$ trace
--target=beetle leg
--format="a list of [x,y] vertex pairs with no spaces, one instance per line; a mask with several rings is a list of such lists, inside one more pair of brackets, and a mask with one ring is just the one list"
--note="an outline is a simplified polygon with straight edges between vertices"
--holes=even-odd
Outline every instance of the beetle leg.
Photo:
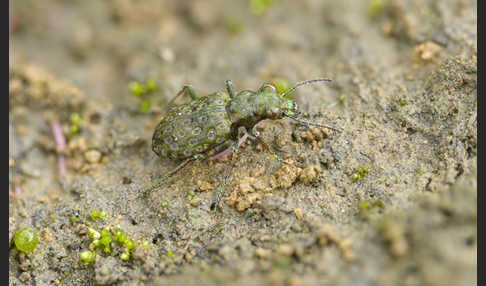
[[244,129],[244,133],[242,137],[237,141],[233,143],[230,147],[219,153],[209,158],[209,160],[213,160],[219,158],[220,158],[228,154],[231,154],[231,164],[230,162],[231,167],[228,171],[228,173],[225,178],[223,182],[220,186],[217,191],[215,202],[211,205],[211,210],[216,210],[214,209],[219,208],[219,204],[221,200],[223,197],[226,183],[230,176],[233,168],[233,154],[237,152],[242,143],[246,141],[246,140],[250,135]]
[[260,137],[260,133],[256,130],[256,126],[259,124],[256,124],[250,131],[249,133],[251,134],[250,137],[252,139],[256,139],[262,145],[264,149],[272,155],[280,162],[282,162],[281,158],[273,151],[271,149],[269,145],[265,143],[263,139]]
[[259,91],[263,91],[263,90],[268,88],[268,89],[272,90],[269,92],[273,92],[275,93],[277,92],[276,88],[273,84],[269,83],[266,83],[262,85],[259,89]]
[[[211,210],[221,209],[219,205],[224,193],[226,180],[229,176],[228,175],[220,186],[217,191],[215,200],[213,204],[210,206]],[[228,171],[231,172],[232,168]]]
[[215,160],[223,157],[229,154],[231,154],[236,153],[241,144],[246,141],[246,140],[250,135],[245,131],[244,135],[236,142],[235,142],[228,148],[217,154],[213,156],[208,158],[208,160]]
[[229,94],[231,98],[235,98],[237,94],[231,80],[227,80],[226,83],[226,87]]
[[143,194],[145,194],[159,186],[164,181],[176,173],[192,161],[194,161],[200,159],[200,158],[195,156],[198,156],[196,155],[193,157],[185,159],[185,160],[179,165],[174,169],[168,173],[168,174],[161,178],[155,183],[148,188],[143,191]]
[[196,100],[200,98],[196,93],[191,84],[185,84],[183,88],[169,101],[168,106],[171,106],[176,99],[182,94],[186,96],[189,95],[192,100]]

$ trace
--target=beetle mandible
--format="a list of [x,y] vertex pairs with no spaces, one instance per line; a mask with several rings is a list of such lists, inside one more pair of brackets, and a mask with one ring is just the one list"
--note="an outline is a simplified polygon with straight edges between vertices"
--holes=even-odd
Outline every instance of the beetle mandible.
[[[329,129],[339,132],[343,132],[339,129],[307,121],[298,117],[299,113],[297,104],[284,96],[301,86],[316,82],[331,82],[330,78],[319,78],[298,83],[283,93],[278,93],[274,85],[265,83],[258,91],[244,90],[237,93],[230,79],[226,81],[226,91],[218,91],[206,96],[201,96],[196,93],[191,85],[186,84],[170,102],[171,103],[182,94],[190,96],[192,102],[171,107],[167,114],[156,127],[152,138],[152,150],[160,157],[183,161],[180,165],[159,180],[144,191],[149,191],[159,186],[162,182],[192,161],[206,158],[205,153],[220,146],[230,140],[235,141],[230,147],[208,159],[213,160],[235,152],[248,137],[257,138],[268,151],[268,146],[259,138],[255,126],[261,121],[267,119],[280,119],[288,117],[305,125],[310,125]],[[222,195],[219,191],[216,206]],[[243,135],[239,136],[241,130],[243,130]]]

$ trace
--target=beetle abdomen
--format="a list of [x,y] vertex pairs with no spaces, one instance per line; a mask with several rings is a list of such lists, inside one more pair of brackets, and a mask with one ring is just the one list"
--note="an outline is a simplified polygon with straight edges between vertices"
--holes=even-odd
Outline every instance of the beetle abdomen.
[[231,121],[226,111],[225,106],[230,100],[229,94],[221,91],[188,103],[176,106],[170,109],[168,115],[161,120],[153,135],[152,142],[152,149],[159,157],[168,157],[172,159],[182,159],[205,152],[224,142],[229,138],[231,129]]

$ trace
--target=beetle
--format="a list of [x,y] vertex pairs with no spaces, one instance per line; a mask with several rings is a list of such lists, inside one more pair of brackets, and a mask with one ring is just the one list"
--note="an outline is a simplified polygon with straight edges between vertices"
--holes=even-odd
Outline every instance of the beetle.
[[[301,86],[316,82],[331,82],[330,78],[320,78],[300,82],[284,92],[278,93],[276,87],[271,84],[265,84],[256,91],[246,90],[236,92],[231,80],[226,80],[226,91],[220,90],[205,96],[198,95],[190,84],[186,84],[169,103],[173,103],[176,98],[182,95],[190,96],[192,102],[171,107],[167,115],[163,117],[155,129],[152,139],[152,149],[159,157],[182,161],[176,168],[160,179],[144,191],[147,192],[157,187],[165,180],[187,165],[191,161],[203,159],[214,160],[236,152],[240,146],[248,137],[259,140],[264,147],[269,151],[269,147],[261,140],[255,128],[258,123],[266,119],[276,120],[288,117],[305,125],[331,129],[341,133],[342,130],[332,127],[307,121],[298,117],[299,113],[297,104],[285,96]],[[219,148],[229,141],[235,142],[223,151],[211,157],[205,155],[208,151]],[[223,185],[219,189],[216,201],[217,207],[222,196]],[[275,157],[279,159],[277,155],[273,153]]]

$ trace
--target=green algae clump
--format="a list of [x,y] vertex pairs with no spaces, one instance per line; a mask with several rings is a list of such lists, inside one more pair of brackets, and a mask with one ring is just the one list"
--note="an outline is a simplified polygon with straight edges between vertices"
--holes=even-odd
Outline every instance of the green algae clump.
[[16,247],[23,252],[32,252],[36,247],[38,243],[38,240],[37,233],[33,230],[29,228],[23,228],[16,232],[16,233],[14,237],[14,242]]

